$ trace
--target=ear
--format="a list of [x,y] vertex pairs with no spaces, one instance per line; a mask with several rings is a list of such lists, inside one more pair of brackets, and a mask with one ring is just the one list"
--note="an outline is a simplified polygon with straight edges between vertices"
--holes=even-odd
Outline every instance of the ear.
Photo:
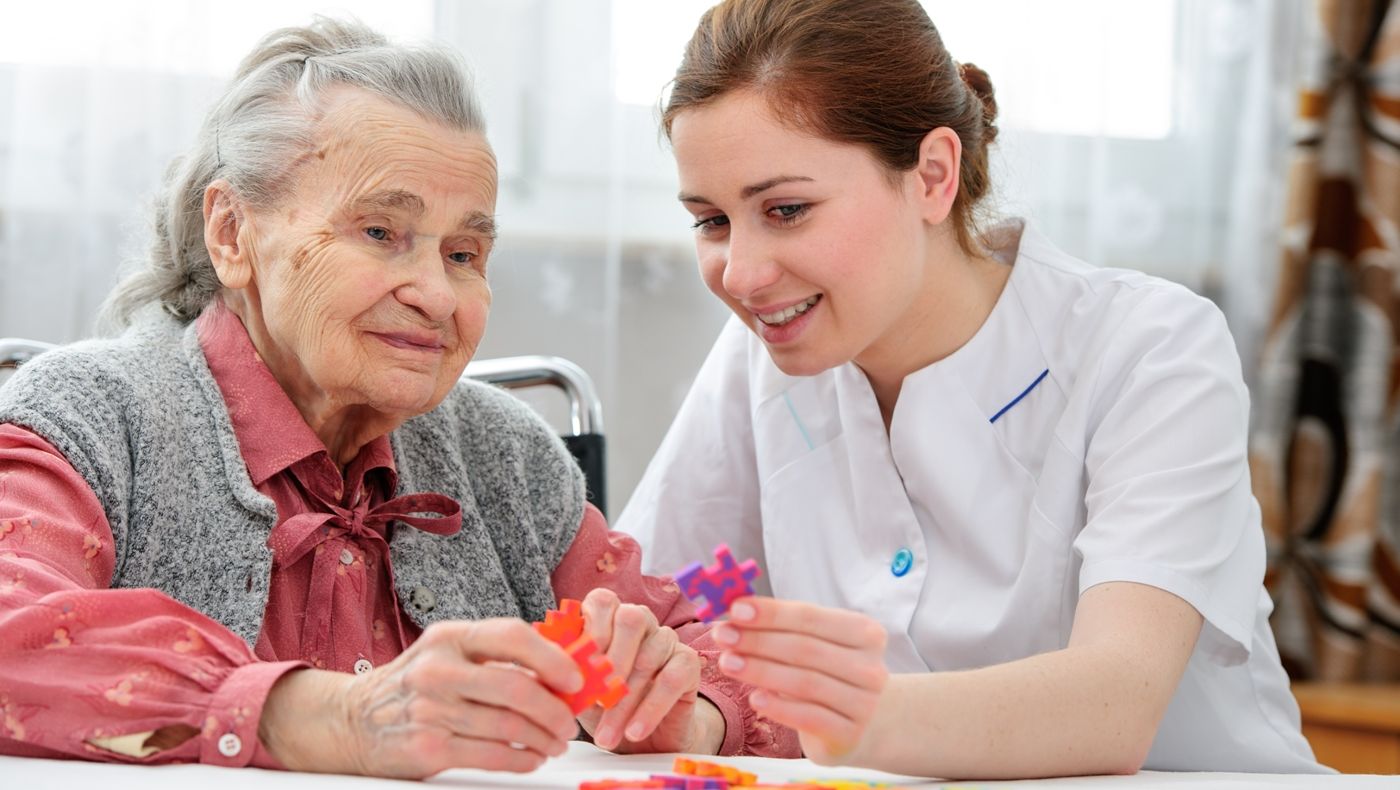
[[961,141],[956,132],[947,127],[938,127],[927,133],[921,141],[919,149],[919,159],[916,170],[921,191],[920,200],[924,221],[935,225],[944,221],[950,213],[958,193],[960,182]]
[[204,236],[206,247],[219,280],[225,288],[238,290],[247,287],[252,279],[251,251],[246,243],[245,226],[247,216],[231,186],[226,180],[219,179],[210,183],[205,189],[203,202]]

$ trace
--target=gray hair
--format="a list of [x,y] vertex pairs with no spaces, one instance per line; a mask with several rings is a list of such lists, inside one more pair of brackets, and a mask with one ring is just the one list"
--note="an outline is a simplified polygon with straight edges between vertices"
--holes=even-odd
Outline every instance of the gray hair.
[[258,208],[274,207],[289,189],[298,160],[311,152],[320,104],[329,88],[352,85],[395,102],[429,119],[462,131],[484,133],[484,120],[464,63],[454,51],[439,45],[408,46],[389,43],[383,36],[360,23],[317,16],[310,26],[279,29],[269,34],[242,61],[230,86],[209,112],[190,151],[172,161],[153,208],[152,239],[147,259],[117,286],[104,303],[99,324],[104,331],[117,332],[129,326],[135,313],[156,302],[183,322],[194,319],[221,289],[204,241],[203,199],[206,186],[218,178],[226,179],[241,199]]

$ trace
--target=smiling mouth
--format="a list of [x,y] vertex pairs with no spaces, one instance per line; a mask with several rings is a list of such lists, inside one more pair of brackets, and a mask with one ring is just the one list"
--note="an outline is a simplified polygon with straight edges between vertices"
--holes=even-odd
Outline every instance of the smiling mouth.
[[399,335],[379,333],[371,333],[386,344],[395,348],[426,353],[440,353],[446,349],[440,342],[424,342]]
[[822,294],[817,294],[804,301],[777,312],[756,314],[760,321],[769,326],[781,326],[793,320],[797,317],[816,305],[822,298]]

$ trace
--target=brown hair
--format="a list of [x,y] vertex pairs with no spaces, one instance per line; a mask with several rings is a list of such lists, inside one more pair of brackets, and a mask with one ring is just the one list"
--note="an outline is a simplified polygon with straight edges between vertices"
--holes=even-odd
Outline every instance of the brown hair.
[[752,89],[764,96],[779,119],[829,139],[863,146],[893,172],[907,171],[918,165],[920,141],[934,128],[950,127],[961,139],[960,186],[951,212],[959,243],[966,252],[975,253],[979,235],[973,209],[990,190],[987,147],[996,138],[996,102],[988,75],[976,66],[953,62],[932,22],[916,0],[726,0],[705,12],[685,51],[661,115],[667,137],[678,114],[740,89]]

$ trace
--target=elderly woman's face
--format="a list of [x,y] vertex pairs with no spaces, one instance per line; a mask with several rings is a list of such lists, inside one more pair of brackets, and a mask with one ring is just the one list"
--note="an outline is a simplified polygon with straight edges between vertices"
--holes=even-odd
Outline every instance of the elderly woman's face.
[[233,296],[254,341],[275,376],[303,411],[362,407],[401,420],[432,409],[446,396],[475,351],[485,328],[491,294],[484,274],[494,234],[496,171],[494,156],[481,135],[460,132],[426,121],[412,112],[358,89],[346,88],[332,95],[311,156],[296,172],[296,185],[276,209],[252,214],[246,221],[251,242],[252,283]]

